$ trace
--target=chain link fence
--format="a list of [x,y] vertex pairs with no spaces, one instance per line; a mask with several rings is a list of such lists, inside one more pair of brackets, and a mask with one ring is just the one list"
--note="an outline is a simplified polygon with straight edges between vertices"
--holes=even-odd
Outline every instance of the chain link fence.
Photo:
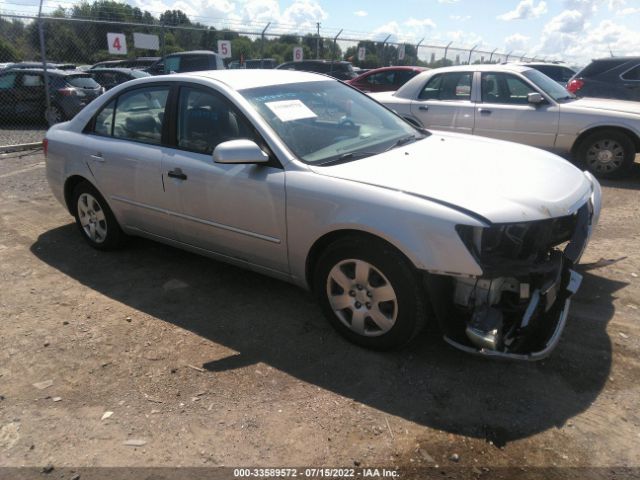
[[41,17],[0,13],[0,147],[41,141],[49,124],[72,117],[91,99],[91,95],[83,95],[83,88],[88,88],[91,74],[97,83],[106,81],[91,72],[90,67],[100,61],[129,60],[116,66],[145,68],[164,55],[181,51],[198,50],[218,51],[222,40],[231,51],[225,61],[228,68],[256,68],[275,65],[288,61],[306,59],[347,60],[356,68],[367,69],[392,65],[420,65],[428,67],[481,63],[493,63],[512,60],[532,60],[527,57],[453,45],[435,45],[402,43],[348,37],[340,32],[332,37],[311,33],[303,34],[268,31],[268,25],[261,29],[222,29],[191,23],[181,11],[167,11],[158,18],[122,3],[126,15],[94,11],[100,4],[83,3],[66,10],[60,9]]

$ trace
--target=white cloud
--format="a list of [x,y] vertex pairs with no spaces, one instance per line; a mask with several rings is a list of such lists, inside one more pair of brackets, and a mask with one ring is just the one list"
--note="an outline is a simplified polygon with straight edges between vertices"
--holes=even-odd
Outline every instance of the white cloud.
[[313,0],[296,0],[295,2],[285,9],[281,16],[281,24],[293,25],[302,29],[307,29],[313,27],[315,23],[327,19],[328,15],[323,9],[320,4]]
[[425,31],[430,31],[436,28],[435,22],[428,18],[421,19],[409,18],[401,24],[396,21],[389,22],[375,29],[371,36],[373,40],[380,41],[384,40],[390,34],[389,42],[402,42],[413,43],[417,41],[425,35]]
[[528,49],[530,37],[517,33],[504,38],[504,43],[506,51],[522,51]]
[[368,15],[368,12],[367,12],[363,10],[359,10],[352,13],[355,14],[353,15],[360,17],[364,17]]
[[438,0],[438,3],[443,4],[454,4],[458,2],[460,0]]
[[514,20],[536,18],[546,13],[547,11],[547,6],[546,1],[542,0],[535,6],[535,0],[521,0],[514,10],[505,13],[498,16],[497,18],[501,20],[508,21]]
[[627,7],[617,12],[617,15],[624,16],[633,15],[639,13],[640,13],[640,8]]
[[469,15],[451,15],[448,17],[452,20],[457,21],[466,21],[471,19],[471,16]]

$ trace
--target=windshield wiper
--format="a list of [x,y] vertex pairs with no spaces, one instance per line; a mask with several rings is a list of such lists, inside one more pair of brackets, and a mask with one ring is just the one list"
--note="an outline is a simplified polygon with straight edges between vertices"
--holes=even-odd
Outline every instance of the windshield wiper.
[[386,152],[395,148],[399,147],[417,140],[416,136],[414,135],[407,135],[409,136],[402,137],[399,139],[386,149],[382,152]]
[[353,160],[364,158],[378,154],[382,152],[349,152],[351,153],[346,153],[325,162],[318,164],[321,166],[327,166],[334,165],[342,163]]

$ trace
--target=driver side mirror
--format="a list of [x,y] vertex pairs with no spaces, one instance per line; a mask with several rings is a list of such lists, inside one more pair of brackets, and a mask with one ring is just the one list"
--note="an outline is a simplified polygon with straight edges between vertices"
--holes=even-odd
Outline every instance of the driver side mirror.
[[263,164],[269,162],[269,156],[253,141],[245,139],[238,139],[220,143],[215,148],[212,155],[214,163],[223,164]]
[[528,104],[529,103],[535,105],[539,105],[545,101],[544,97],[539,93],[537,92],[532,92],[527,95]]

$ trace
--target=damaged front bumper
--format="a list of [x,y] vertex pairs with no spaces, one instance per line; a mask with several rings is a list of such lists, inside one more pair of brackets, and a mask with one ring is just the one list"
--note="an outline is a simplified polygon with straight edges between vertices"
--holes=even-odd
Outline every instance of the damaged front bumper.
[[484,275],[477,277],[426,275],[425,280],[433,309],[447,343],[465,352],[487,357],[534,361],[547,357],[556,347],[566,325],[571,297],[579,288],[582,278],[573,268],[583,254],[600,210],[599,190],[596,198],[592,197],[571,215],[544,221],[514,224],[493,225],[482,232],[460,229],[459,233],[482,267]]

